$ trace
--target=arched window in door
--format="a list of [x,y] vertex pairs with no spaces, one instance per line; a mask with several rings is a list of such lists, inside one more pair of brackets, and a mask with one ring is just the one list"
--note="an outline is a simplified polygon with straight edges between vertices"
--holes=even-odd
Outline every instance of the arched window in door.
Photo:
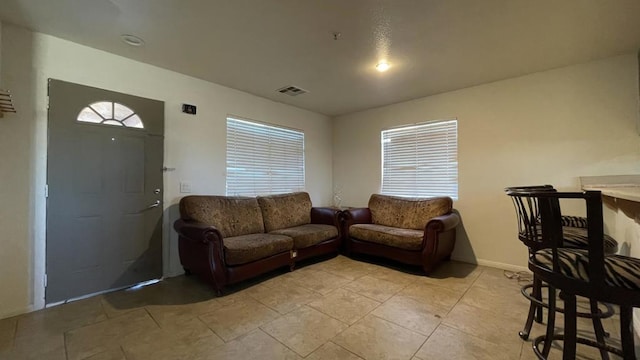
[[144,125],[141,119],[133,110],[126,106],[119,103],[107,101],[102,101],[91,104],[81,110],[77,117],[77,121],[82,122],[126,127],[143,129]]

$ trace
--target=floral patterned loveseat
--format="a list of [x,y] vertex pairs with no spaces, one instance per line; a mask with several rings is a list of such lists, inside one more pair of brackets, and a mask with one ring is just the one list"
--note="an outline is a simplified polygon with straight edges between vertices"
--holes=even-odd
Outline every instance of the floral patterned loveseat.
[[421,266],[425,273],[429,273],[443,260],[449,260],[454,247],[456,235],[456,228],[459,222],[458,214],[452,212],[452,199],[448,197],[420,198],[408,198],[374,194],[370,198],[367,208],[355,208],[344,211],[343,232],[345,236],[344,250],[348,256],[359,253],[382,257],[412,265]]

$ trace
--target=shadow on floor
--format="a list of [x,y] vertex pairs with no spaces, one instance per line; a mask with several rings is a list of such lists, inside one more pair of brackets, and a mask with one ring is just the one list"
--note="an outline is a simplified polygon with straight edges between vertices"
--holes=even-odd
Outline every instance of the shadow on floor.
[[[207,301],[217,298],[215,292],[210,286],[195,275],[189,276],[180,276],[169,278],[152,285],[141,287],[135,287],[110,293],[103,295],[104,300],[115,310],[126,310],[151,305],[184,305]],[[450,261],[443,263],[428,276],[435,279],[464,278],[476,270],[477,265]],[[387,268],[414,275],[425,276],[421,267],[408,265],[386,259],[358,254],[351,257],[355,260]],[[223,297],[233,294],[289,272],[289,268],[283,267],[227,287],[223,293]],[[335,254],[302,261],[296,265],[295,271],[335,257]]]

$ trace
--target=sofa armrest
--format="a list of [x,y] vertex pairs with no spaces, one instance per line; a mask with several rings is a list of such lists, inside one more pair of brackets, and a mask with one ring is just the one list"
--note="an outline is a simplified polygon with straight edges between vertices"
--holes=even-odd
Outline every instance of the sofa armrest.
[[202,223],[190,221],[186,221],[182,219],[179,219],[174,222],[174,228],[179,235],[193,241],[200,241],[204,243],[215,241],[217,239],[222,240],[222,236],[216,227]]
[[223,237],[217,228],[206,224],[178,219],[174,224],[174,229],[179,233],[179,254],[181,263],[187,273],[192,272],[211,284],[219,295],[221,294],[224,286],[227,282],[227,275],[224,251]]
[[460,221],[459,216],[455,213],[445,215],[436,217],[429,220],[425,226],[422,254],[423,258],[423,268],[426,274],[430,273],[441,260],[450,258],[452,252],[455,246],[456,228]]
[[435,217],[429,220],[425,227],[425,232],[433,231],[436,232],[442,232],[450,230],[454,228],[459,224],[460,220],[459,216],[455,213]]
[[371,223],[372,219],[371,218],[371,213],[369,208],[350,208],[352,209],[344,210],[343,215],[345,220],[345,224],[347,224],[347,227],[354,224],[367,223]]
[[340,226],[340,219],[341,211],[333,208],[325,207],[312,207],[311,212],[311,224],[323,224],[330,225],[338,227]]

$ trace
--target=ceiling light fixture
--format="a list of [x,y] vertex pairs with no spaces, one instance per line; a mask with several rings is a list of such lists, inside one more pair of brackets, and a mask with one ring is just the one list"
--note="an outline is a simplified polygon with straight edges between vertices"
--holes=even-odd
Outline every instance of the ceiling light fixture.
[[139,37],[133,35],[127,34],[122,34],[121,37],[122,41],[127,44],[131,46],[139,47],[144,45],[145,44],[144,40]]
[[381,61],[375,66],[376,70],[380,72],[384,72],[388,70],[390,68],[390,64],[385,61]]

